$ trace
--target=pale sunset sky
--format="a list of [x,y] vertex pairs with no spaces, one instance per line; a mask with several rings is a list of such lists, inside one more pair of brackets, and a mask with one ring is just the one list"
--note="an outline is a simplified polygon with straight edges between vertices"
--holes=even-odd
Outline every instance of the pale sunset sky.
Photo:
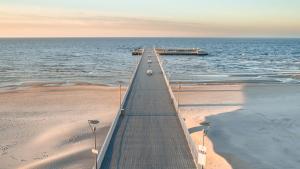
[[300,0],[0,0],[0,37],[162,37],[269,37],[300,37]]

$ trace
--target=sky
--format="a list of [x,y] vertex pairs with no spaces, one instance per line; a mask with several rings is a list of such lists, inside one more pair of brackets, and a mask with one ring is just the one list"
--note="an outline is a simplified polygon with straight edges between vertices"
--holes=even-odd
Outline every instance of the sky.
[[300,37],[300,0],[0,0],[0,37]]

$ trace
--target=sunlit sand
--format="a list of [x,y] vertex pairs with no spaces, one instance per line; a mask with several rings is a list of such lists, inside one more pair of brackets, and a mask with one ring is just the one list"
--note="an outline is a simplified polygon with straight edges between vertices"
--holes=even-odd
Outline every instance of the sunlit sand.
[[[255,167],[260,169],[264,166],[285,165],[292,169],[297,166],[299,154],[295,149],[300,148],[298,131],[300,126],[298,121],[299,113],[300,87],[296,84],[208,84],[204,85],[185,85],[181,87],[179,94],[180,109],[194,142],[198,145],[202,144],[203,127],[200,123],[209,121],[208,136],[204,138],[207,149],[207,160],[206,169],[229,169],[233,167],[246,168],[256,160]],[[87,119],[98,119],[101,123],[98,128],[98,148],[102,144],[118,107],[118,88],[106,86],[87,85],[81,84],[72,86],[48,85],[33,85],[21,88],[9,90],[1,90],[0,95],[0,110],[1,116],[0,123],[1,167],[8,168],[33,169],[44,168],[91,168],[94,163],[94,157],[91,151],[93,144],[92,136],[87,123]],[[178,97],[178,86],[174,85],[173,90]],[[276,159],[287,159],[280,164]]]
[[94,165],[93,156],[90,150],[93,146],[92,136],[88,125],[87,120],[92,119],[97,119],[101,121],[97,131],[99,147],[104,139],[114,115],[118,108],[119,102],[118,98],[119,94],[118,88],[103,86],[88,85],[60,86],[33,85],[15,90],[0,92],[0,111],[1,115],[0,124],[1,133],[0,137],[1,153],[1,167],[8,168],[35,168],[90,168]]

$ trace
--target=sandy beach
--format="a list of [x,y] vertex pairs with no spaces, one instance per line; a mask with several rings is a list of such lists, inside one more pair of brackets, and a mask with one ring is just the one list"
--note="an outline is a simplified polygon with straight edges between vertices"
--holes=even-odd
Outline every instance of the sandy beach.
[[[244,85],[240,84],[234,84],[228,85],[218,84],[216,85],[181,85],[180,90],[178,85],[173,85],[173,91],[176,97],[179,102],[180,112],[185,120],[186,124],[189,129],[190,134],[194,142],[198,145],[203,145],[203,129],[206,127],[200,123],[206,122],[206,117],[236,110],[240,109],[244,99],[242,91]],[[205,145],[207,149],[207,154],[206,169],[230,169],[232,168],[228,162],[220,155],[215,152],[212,141],[209,138],[205,137],[204,138]]]
[[[202,144],[203,127],[200,123],[207,122],[211,125],[208,129],[208,137],[205,137],[205,145],[207,149],[207,162],[206,169],[246,169],[250,168],[261,169],[283,168],[296,169],[300,162],[300,153],[295,150],[300,149],[299,139],[300,124],[298,120],[300,113],[300,86],[296,84],[212,84],[190,85],[184,84],[179,91],[177,85],[172,86],[175,96],[179,96],[180,111],[184,117],[192,137],[196,144]],[[9,169],[14,168],[25,169],[66,168],[70,169],[89,168],[93,166],[93,156],[90,151],[93,145],[93,139],[87,123],[87,119],[98,119],[102,122],[98,127],[97,137],[99,148],[103,142],[111,123],[118,108],[118,88],[114,87],[82,84],[71,86],[37,84],[9,90],[1,90],[0,95],[0,140],[1,154],[0,159],[1,165],[0,169]]]
[[180,110],[186,120],[188,126],[192,137],[197,144],[202,144],[202,134],[204,126],[200,125],[201,122],[207,122],[211,125],[208,129],[208,139],[206,136],[205,143],[207,150],[207,169],[227,168],[242,169],[266,169],[283,168],[296,169],[300,164],[299,142],[300,138],[300,124],[298,119],[300,119],[300,85],[296,84],[215,84],[211,85],[201,85],[183,86],[178,93],[178,86],[174,85],[173,90],[177,91],[175,95],[179,94]]
[[8,169],[17,168],[21,169],[56,168],[92,168],[94,159],[91,150],[93,143],[93,139],[87,120],[92,119],[98,119],[101,123],[98,127],[97,137],[99,145],[103,142],[110,125],[118,108],[119,102],[119,92],[118,88],[106,86],[86,85],[84,84],[72,86],[48,85],[37,84],[8,91],[0,91],[0,159],[0,169]]

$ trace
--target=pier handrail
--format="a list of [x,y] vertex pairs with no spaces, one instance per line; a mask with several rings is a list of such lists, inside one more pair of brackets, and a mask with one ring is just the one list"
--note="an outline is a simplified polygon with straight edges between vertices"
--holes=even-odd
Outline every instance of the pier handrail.
[[167,85],[167,87],[169,91],[170,96],[176,111],[178,117],[182,128],[186,138],[192,155],[197,168],[200,169],[201,166],[197,164],[198,156],[198,152],[197,147],[192,139],[190,135],[187,127],[185,123],[183,118],[180,113],[178,103],[174,95],[169,82],[165,73],[163,69],[161,61],[156,50],[154,49],[155,54],[158,60],[158,62],[161,68],[164,79]]
[[[123,110],[124,105],[126,102],[128,96],[131,91],[132,87],[132,83],[136,77],[137,71],[139,67],[141,61],[141,57],[140,56],[139,61],[135,68],[134,74],[133,74],[128,87],[122,101],[122,103],[116,115],[115,116],[110,128],[106,137],[103,144],[102,145],[99,153],[97,157],[97,161],[98,165],[97,167],[100,168],[106,152],[108,148],[109,144],[115,129],[121,114],[122,108]],[[96,165],[95,167],[94,165],[93,169],[96,169]],[[142,54],[144,53],[144,49],[143,48]]]

